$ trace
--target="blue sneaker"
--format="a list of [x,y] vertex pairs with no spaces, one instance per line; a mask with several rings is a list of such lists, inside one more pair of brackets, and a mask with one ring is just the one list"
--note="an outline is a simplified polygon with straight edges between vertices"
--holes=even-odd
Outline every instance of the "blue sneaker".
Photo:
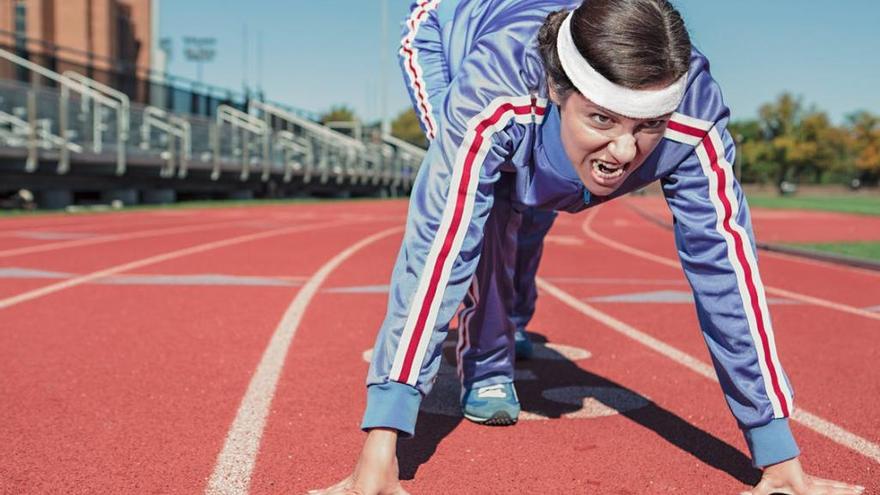
[[531,358],[534,352],[533,345],[529,337],[524,329],[517,328],[515,332],[515,356],[517,360],[526,360]]
[[502,383],[479,388],[466,390],[462,399],[462,407],[464,418],[479,424],[494,426],[507,426],[516,424],[520,410],[520,406],[513,383]]

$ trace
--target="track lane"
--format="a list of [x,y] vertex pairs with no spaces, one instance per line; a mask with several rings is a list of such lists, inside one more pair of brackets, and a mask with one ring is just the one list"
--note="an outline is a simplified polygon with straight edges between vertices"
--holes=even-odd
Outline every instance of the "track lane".
[[90,235],[82,238],[51,242],[33,243],[18,247],[0,249],[0,259],[8,259],[13,257],[86,246],[91,246],[104,243],[126,241],[166,235],[204,231],[234,226],[253,226],[252,222],[235,220],[231,221],[227,220],[207,224],[203,221],[195,222],[183,225],[167,226],[156,228],[145,228],[139,225],[134,231],[130,227],[121,232],[98,235]]
[[[324,222],[294,227],[279,228],[252,233],[229,236],[207,242],[201,242],[197,244],[188,243],[185,247],[156,253],[151,255],[102,268],[65,280],[47,285],[0,300],[0,310],[36,299],[113,275],[130,271],[169,260],[207,252],[223,247],[274,237],[295,232],[343,226],[351,222],[333,220]],[[81,263],[83,258],[75,260]],[[177,242],[181,239],[172,239]]]
[[[80,329],[69,339],[59,339],[47,329],[37,330],[43,341],[27,347],[41,359],[28,359],[28,353],[4,357],[3,361],[33,373],[43,365],[52,368],[47,379],[34,379],[19,390],[29,400],[47,400],[35,415],[38,425],[21,427],[34,439],[47,431],[60,432],[61,441],[78,442],[77,431],[92,434],[92,449],[74,448],[34,460],[25,449],[20,463],[0,468],[0,478],[51,493],[72,485],[65,475],[72,473],[85,481],[83,493],[95,486],[113,491],[197,492],[204,485],[240,396],[278,317],[296,288],[87,287],[66,291],[29,308],[39,321],[73,323],[97,335],[96,328],[113,328],[112,337],[80,337]],[[469,493],[477,483],[490,494],[516,486],[518,490],[631,493],[668,492],[732,493],[741,486],[733,473],[745,473],[741,460],[728,449],[745,447],[715,384],[681,370],[681,366],[633,345],[543,294],[533,326],[555,341],[589,348],[594,357],[585,362],[532,366],[540,380],[521,384],[523,403],[534,409],[549,405],[540,393],[545,387],[581,384],[622,386],[655,400],[654,415],[578,420],[525,421],[513,429],[485,429],[436,414],[424,416],[420,423],[450,435],[402,443],[404,449],[422,459],[435,447],[431,461],[417,468],[416,480],[406,485],[420,493]],[[307,312],[280,381],[254,476],[251,493],[301,492],[344,476],[363,441],[357,427],[363,407],[363,379],[367,368],[359,354],[371,345],[385,308],[385,294],[321,293]],[[271,254],[264,260],[243,246],[223,248],[224,255],[173,260],[135,270],[144,273],[229,273],[229,260],[244,264],[240,274],[268,275],[281,262],[281,274],[313,273],[297,270],[301,262],[318,264],[330,256],[323,242],[344,244],[352,232],[329,233],[290,243],[261,242]],[[584,289],[584,298],[636,290],[681,289],[672,276],[663,275],[664,284],[608,283],[618,265],[591,242],[577,246],[551,242],[541,274],[550,280],[606,277],[604,284],[565,283],[566,290]],[[797,438],[808,454],[806,465],[826,476],[857,480],[871,489],[877,466],[805,429],[796,426]],[[385,285],[400,239],[390,239],[360,252],[331,275],[326,286]],[[685,317],[673,310],[628,323],[650,329],[662,322],[660,337],[681,329]],[[218,313],[183,311],[184,302],[211,300],[238,318],[234,331]],[[581,217],[562,217],[553,235],[578,236]],[[822,364],[815,377],[795,376],[798,404],[810,393],[802,387],[803,380],[822,388]],[[653,278],[657,263],[626,262],[638,279]],[[401,218],[402,201],[372,212],[365,217]],[[49,484],[34,479],[45,464],[68,469],[64,474],[48,473]],[[210,348],[195,358],[209,361],[202,371],[193,361],[192,348]],[[704,351],[694,325],[691,334],[680,337]],[[602,308],[631,315],[629,307],[604,302]],[[76,306],[82,310],[71,318],[57,310]],[[161,357],[148,365],[142,363],[141,352]],[[144,345],[150,332],[158,332],[158,345]],[[694,438],[706,444],[705,452],[694,449]],[[274,310],[275,322],[260,317]],[[293,257],[289,251],[303,249],[308,253]],[[55,410],[48,420],[38,418],[48,410]],[[719,451],[734,462],[716,459]],[[791,306],[773,306],[775,314]],[[103,365],[104,354],[116,356]],[[76,396],[84,389],[90,399]],[[683,401],[681,390],[692,392]]]
[[[775,296],[798,298],[803,302],[820,305],[830,309],[855,314],[873,320],[880,321],[880,314],[870,314],[862,309],[876,304],[878,291],[867,289],[880,286],[880,280],[872,272],[848,267],[831,268],[814,263],[802,264],[758,254],[760,271],[768,297]],[[672,233],[651,223],[619,203],[611,203],[587,214],[582,223],[582,230],[587,238],[606,244],[620,250],[629,250],[632,258],[640,258],[656,263],[679,269],[680,265],[675,251]]]
[[[780,356],[794,383],[798,396],[795,402],[807,410],[829,419],[875,442],[880,440],[872,415],[864,412],[875,409],[877,393],[880,389],[880,372],[863,364],[880,358],[880,351],[873,345],[878,327],[874,320],[807,304],[783,304],[799,302],[775,297],[768,286],[768,294]],[[625,315],[624,320],[651,328],[654,335],[693,355],[703,355],[707,352],[700,338],[694,339],[699,331],[692,305],[683,300],[681,304],[626,304],[603,302],[592,303],[613,315]],[[667,278],[677,273],[682,278],[680,268],[673,268],[670,263],[656,263],[653,269],[637,262],[631,272],[627,255],[619,249],[600,244],[590,247],[590,255],[608,261],[608,265],[622,268],[623,273],[653,273],[659,278]],[[616,293],[607,286],[599,288],[579,286],[568,289],[580,299],[593,298]],[[599,218],[607,214],[604,227],[607,234],[616,214],[625,214],[625,210],[604,208],[600,213],[592,213]],[[551,246],[556,259],[562,259],[563,247]],[[617,294],[638,292],[630,288],[619,287]],[[829,335],[835,335],[833,353],[829,344]],[[550,271],[552,275],[568,274],[569,270]],[[665,248],[661,241],[654,251],[662,253]],[[624,246],[637,243],[628,237]],[[638,237],[643,248],[646,243],[643,235]],[[829,386],[829,379],[836,380],[836,386]],[[568,259],[576,259],[577,253],[570,253]],[[627,260],[615,263],[615,257]],[[860,380],[852,381],[853,376],[859,376]],[[805,279],[810,274],[800,273]],[[653,286],[648,292],[658,290]],[[781,304],[772,304],[776,299]]]
[[363,238],[342,250],[318,269],[308,280],[284,313],[263,354],[239,406],[235,419],[232,423],[205,492],[209,494],[248,494],[252,473],[260,447],[260,442],[275,393],[279,376],[283,368],[292,340],[299,328],[300,323],[314,296],[329,275],[346,260],[363,248],[403,230],[403,226],[395,226]]
[[[401,442],[400,448],[413,459],[430,461],[419,466],[404,462],[403,471],[416,479],[406,484],[415,493],[471,493],[476,485],[482,493],[504,493],[514,486],[518,493],[577,492],[629,493],[668,493],[672,492],[733,493],[743,486],[737,477],[747,478],[750,474],[745,457],[732,449],[744,450],[744,443],[715,385],[657,354],[596,325],[544,294],[533,326],[555,342],[586,347],[594,354],[588,361],[527,365],[540,379],[518,383],[525,410],[554,410],[559,414],[576,408],[551,404],[540,394],[548,388],[574,385],[621,386],[654,399],[656,406],[649,411],[634,412],[631,417],[617,416],[585,420],[523,421],[514,428],[485,428],[442,415],[423,413],[415,440]],[[364,437],[357,430],[364,404],[363,382],[367,364],[360,359],[361,350],[371,347],[385,308],[386,294],[324,293],[319,294],[305,318],[280,383],[254,475],[251,493],[297,493],[336,481],[350,471]],[[326,282],[328,286],[372,286],[385,283],[398,243],[389,241],[355,257]],[[852,476],[852,467],[865,468],[864,458],[809,432],[797,431],[802,445],[817,453],[807,464],[832,460],[833,468],[823,467],[823,473]],[[682,401],[682,390],[690,391]],[[455,393],[446,399],[456,401]]]
[[[54,293],[50,303],[8,308],[3,316],[15,325],[4,329],[2,341],[3,394],[19,407],[5,409],[2,431],[3,458],[16,460],[6,468],[15,487],[54,493],[109,493],[132,492],[193,493],[201,490],[212,468],[235,409],[278,318],[298,288],[282,287],[90,286]],[[288,270],[308,273],[323,262],[329,253],[371,233],[384,223],[360,223],[322,235],[323,252],[300,258]],[[253,254],[259,250],[288,251],[307,240],[316,245],[314,233],[300,232],[219,248],[213,259],[215,272],[222,272],[227,262],[222,254],[243,250]],[[166,273],[172,268],[159,266]]]
[[[758,237],[764,242],[780,243],[817,242],[836,242],[880,240],[880,217],[874,216],[813,210],[750,208],[751,217]],[[624,200],[634,205],[670,222],[672,218],[669,210],[662,198],[658,196],[631,196]]]

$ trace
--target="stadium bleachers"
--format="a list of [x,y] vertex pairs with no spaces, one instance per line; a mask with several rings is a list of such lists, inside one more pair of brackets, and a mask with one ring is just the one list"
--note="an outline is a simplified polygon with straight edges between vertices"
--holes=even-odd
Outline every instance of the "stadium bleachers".
[[26,188],[35,192],[43,207],[61,207],[85,197],[87,201],[119,200],[125,203],[173,201],[177,198],[240,198],[312,194],[335,195],[392,195],[407,194],[425,151],[386,134],[370,133],[361,141],[276,104],[250,98],[245,105],[216,104],[204,115],[189,114],[131,100],[125,92],[72,70],[59,73],[0,48],[0,63],[15,68],[1,72],[18,76],[14,78],[0,78],[0,195]]

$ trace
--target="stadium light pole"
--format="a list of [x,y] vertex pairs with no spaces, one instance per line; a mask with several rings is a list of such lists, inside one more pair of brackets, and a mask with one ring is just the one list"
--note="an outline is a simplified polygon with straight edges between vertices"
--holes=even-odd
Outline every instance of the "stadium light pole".
[[248,53],[249,49],[248,36],[248,27],[246,23],[243,23],[242,28],[242,89],[244,93],[246,101],[249,99],[249,85],[248,78],[249,62]]
[[200,37],[190,37],[184,37],[184,53],[187,60],[197,64],[197,80],[200,85],[203,85],[202,68],[204,63],[212,61],[216,54],[216,38]]
[[381,131],[383,135],[390,133],[390,124],[388,120],[387,109],[387,93],[386,82],[387,58],[388,40],[387,42],[388,20],[388,7],[387,0],[381,0],[381,33],[380,56],[380,75],[379,79],[380,89],[380,103],[381,125]]

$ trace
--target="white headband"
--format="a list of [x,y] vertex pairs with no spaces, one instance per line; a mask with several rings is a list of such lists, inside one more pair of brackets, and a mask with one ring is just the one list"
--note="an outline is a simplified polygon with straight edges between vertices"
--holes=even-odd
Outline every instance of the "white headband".
[[575,45],[571,32],[571,21],[574,10],[566,17],[559,30],[557,40],[557,49],[560,61],[565,72],[574,85],[583,95],[602,107],[621,115],[633,118],[650,118],[669,114],[677,109],[685,93],[687,78],[687,73],[669,86],[658,90],[634,90],[613,83],[597,72],[581,54]]

